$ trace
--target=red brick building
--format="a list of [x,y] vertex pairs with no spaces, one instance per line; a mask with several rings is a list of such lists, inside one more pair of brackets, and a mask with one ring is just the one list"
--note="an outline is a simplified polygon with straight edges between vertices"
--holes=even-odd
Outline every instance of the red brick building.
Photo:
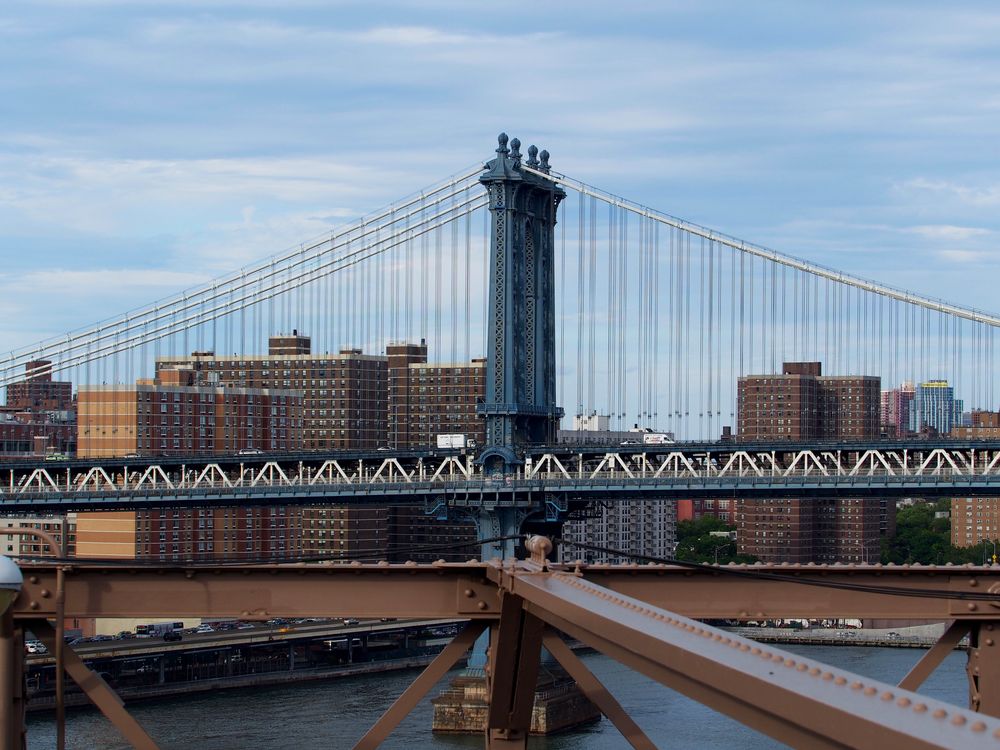
[[485,398],[485,360],[475,359],[468,363],[427,363],[427,344],[390,344],[387,348],[389,377],[388,414],[388,447],[403,449],[435,446],[438,434],[461,434],[480,445],[485,442],[485,420],[476,413],[476,405]]
[[[738,440],[745,441],[871,440],[880,436],[881,378],[870,376],[823,376],[819,362],[784,363],[782,375],[753,375],[740,378],[738,386]],[[736,515],[738,551],[768,562],[878,562],[881,535],[894,533],[895,506],[892,500],[837,498],[828,499],[739,500]]]

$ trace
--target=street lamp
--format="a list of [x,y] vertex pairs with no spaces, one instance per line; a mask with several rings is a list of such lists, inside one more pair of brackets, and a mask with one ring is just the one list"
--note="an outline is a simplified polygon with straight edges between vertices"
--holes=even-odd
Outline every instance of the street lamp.
[[720,550],[726,549],[731,546],[731,542],[723,545],[717,546],[714,549],[714,560],[715,564],[718,564],[718,558]]
[[23,577],[19,568],[10,558],[0,555],[0,614],[5,613],[21,591],[23,581]]

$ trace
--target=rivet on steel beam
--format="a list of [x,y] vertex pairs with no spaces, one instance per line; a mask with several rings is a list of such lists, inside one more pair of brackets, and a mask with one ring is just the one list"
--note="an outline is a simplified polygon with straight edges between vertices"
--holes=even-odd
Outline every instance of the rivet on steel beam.
[[800,672],[804,672],[808,669],[808,665],[804,664],[805,663],[801,663],[795,668]]
[[947,717],[947,712],[943,709],[939,708],[932,713],[932,717],[936,719],[943,719]]
[[37,601],[31,601],[29,604],[29,608],[33,610],[37,610],[39,607],[39,605]]
[[784,660],[784,665],[787,667],[793,667],[797,664],[796,663],[794,659],[789,658]]
[[847,679],[842,676],[838,676],[834,678],[834,683],[841,686],[846,684],[847,683]]
[[970,611],[976,611],[978,608],[976,604],[972,602],[968,603],[967,608]]
[[966,717],[960,714],[957,714],[952,718],[951,723],[956,726],[961,726],[965,724],[967,720]]
[[[849,686],[853,690],[858,690],[862,689],[863,685],[863,683],[859,681],[855,681]],[[826,678],[826,674],[824,677]],[[829,674],[831,673],[826,673]]]
[[985,723],[981,721],[977,721],[970,726],[970,729],[974,732],[980,733],[985,731],[987,727]]
[[904,696],[898,699],[896,703],[899,707],[904,708],[908,707],[911,703],[910,699]]
[[872,696],[877,693],[877,689],[872,686],[867,686],[863,691],[864,695],[868,696]]
[[812,667],[809,671],[810,675],[815,677],[821,674],[822,669],[821,671],[818,667]]
[[928,706],[922,703],[918,703],[913,706],[913,710],[918,713],[924,713],[928,710]]
[[50,597],[51,595],[50,591],[47,589],[42,589],[40,592],[41,597],[46,598]]
[[880,697],[884,701],[890,701],[894,699],[894,694],[890,691],[884,691]]
[[969,581],[969,585],[972,587],[977,587],[978,583],[977,579],[973,578],[972,577]]
[[463,591],[465,597],[469,598],[473,598],[475,596],[475,592],[472,588],[468,588]]
[[477,604],[478,609],[482,611],[484,611],[488,608],[488,604],[484,601],[480,600]]
[[36,584],[40,581],[39,580],[38,576],[32,574],[29,578],[29,582],[32,584]]
[[986,638],[985,641],[985,645],[989,646],[993,646],[994,644],[994,639],[990,638]]

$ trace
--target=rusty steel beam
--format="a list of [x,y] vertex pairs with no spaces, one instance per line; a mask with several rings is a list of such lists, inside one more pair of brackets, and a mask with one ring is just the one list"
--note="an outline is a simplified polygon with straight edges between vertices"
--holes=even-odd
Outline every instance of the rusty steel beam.
[[970,645],[967,664],[967,671],[969,682],[969,696],[970,706],[983,713],[1000,717],[1000,647],[997,642],[1000,637],[1000,619],[989,622],[976,622],[972,624],[970,635]]
[[354,746],[353,750],[375,750],[382,743],[428,692],[468,650],[487,626],[484,622],[472,622],[448,644],[369,730]]
[[[64,569],[63,611],[77,617],[180,617],[269,619],[273,617],[366,617],[494,619],[498,614],[495,586],[486,580],[484,564],[320,565],[287,565],[149,568],[81,563]],[[58,575],[54,565],[21,565],[24,578],[22,592],[12,606],[16,617],[56,617]]]
[[14,620],[10,612],[0,613],[0,750],[22,750],[25,744],[25,702],[23,678],[24,660],[24,631]]
[[961,640],[973,627],[969,622],[957,620],[952,622],[934,645],[922,656],[920,660],[904,677],[898,684],[899,688],[915,691],[952,651]]
[[[698,569],[661,565],[552,565],[553,570],[579,571],[585,578],[613,591],[697,619],[779,619],[796,618],[917,619],[928,620],[975,619],[991,620],[1000,615],[1000,566],[972,566],[792,565],[706,566]],[[970,597],[966,599],[951,599],[934,596],[901,596],[858,590],[854,587],[889,587],[911,595],[923,590]]]
[[816,748],[870,748],[905,747],[912,750],[939,748],[966,748],[984,743],[990,735],[1000,736],[1000,721],[783,651],[754,643],[636,599],[619,595],[574,575],[561,573],[547,575],[510,570],[497,572],[499,586],[523,598],[527,611],[579,641],[682,693],[792,746]]
[[[126,709],[122,700],[99,675],[88,667],[72,649],[66,649],[65,658],[65,670],[88,698],[120,732],[125,740],[137,750],[158,750],[158,746]],[[56,630],[44,619],[25,620],[25,625],[38,637],[50,652],[55,648]]]
[[543,634],[543,645],[575,681],[583,694],[600,709],[603,715],[611,721],[634,750],[656,750],[656,746],[633,720],[607,689],[573,652],[557,633],[550,628]]
[[[500,612],[494,565],[486,563],[292,565],[156,567],[90,563],[82,561],[65,569],[65,611],[77,617],[230,617],[260,619],[275,617],[337,616],[495,619]],[[991,568],[956,566],[748,566],[758,577],[733,576],[711,567],[695,570],[673,566],[550,565],[552,570],[575,571],[602,587],[696,619],[859,618],[944,620],[993,620],[1000,612],[995,590],[1000,588],[1000,565]],[[58,566],[38,563],[22,565],[25,589],[12,607],[18,617],[57,617]],[[911,593],[925,591],[973,597],[961,600],[930,595],[908,596],[808,585],[808,581],[867,587],[889,587]]]
[[485,731],[486,750],[516,749],[523,750],[527,745],[540,661],[542,634],[545,626],[540,620],[524,611],[522,599],[504,592],[501,596],[500,618],[496,626],[491,628],[490,650],[487,665],[488,710]]

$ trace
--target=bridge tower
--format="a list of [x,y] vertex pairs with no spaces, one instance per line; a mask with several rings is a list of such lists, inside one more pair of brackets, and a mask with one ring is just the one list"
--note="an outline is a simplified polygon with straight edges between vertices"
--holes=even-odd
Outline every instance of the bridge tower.
[[[512,472],[522,461],[517,448],[523,445],[553,443],[563,410],[556,405],[554,234],[558,207],[566,194],[558,185],[523,169],[520,142],[500,133],[495,158],[488,162],[479,180],[488,193],[491,222],[488,292],[486,398],[477,410],[486,419],[486,444],[479,458],[488,473]],[[525,165],[541,172],[549,172],[548,152],[531,145]]]

